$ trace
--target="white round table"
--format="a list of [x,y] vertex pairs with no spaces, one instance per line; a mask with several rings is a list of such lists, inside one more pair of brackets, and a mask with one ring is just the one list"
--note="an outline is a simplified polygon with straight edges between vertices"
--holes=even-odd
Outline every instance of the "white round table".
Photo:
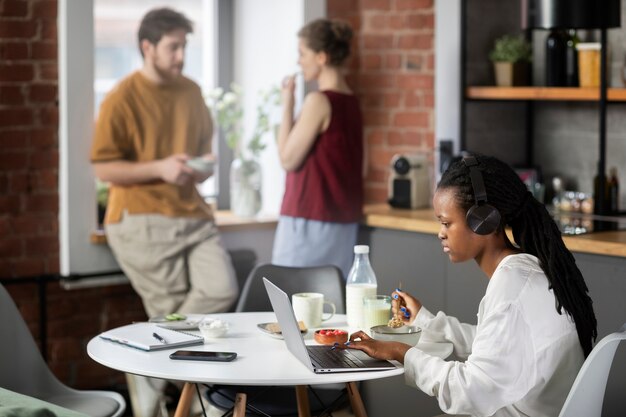
[[[346,383],[394,376],[404,373],[402,365],[398,363],[395,369],[380,371],[369,371],[315,374],[301,363],[288,351],[284,340],[269,335],[263,332],[256,326],[260,323],[275,322],[276,318],[273,312],[260,313],[225,313],[208,315],[226,321],[231,325],[225,337],[206,341],[203,345],[186,347],[181,349],[212,351],[226,351],[237,352],[237,358],[231,362],[184,361],[170,359],[169,356],[175,349],[147,352],[131,348],[95,336],[87,345],[87,352],[92,359],[101,364],[120,371],[144,376],[195,383],[203,383],[233,385],[288,385],[301,386],[319,384]],[[433,355],[445,358],[452,353],[452,343],[431,343],[421,340],[416,347]],[[336,315],[331,319],[323,323],[325,328],[343,328],[350,331],[345,322],[345,315]],[[313,339],[313,329],[305,335],[306,344],[317,344]],[[186,385],[184,391],[189,391],[190,396],[194,392]],[[182,396],[179,408],[184,400]]]

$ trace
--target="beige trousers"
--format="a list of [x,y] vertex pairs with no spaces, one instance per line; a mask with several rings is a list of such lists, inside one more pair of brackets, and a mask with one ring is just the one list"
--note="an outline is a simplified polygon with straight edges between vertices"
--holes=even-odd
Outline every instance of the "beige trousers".
[[238,294],[238,287],[230,257],[221,244],[216,226],[213,222],[204,219],[182,218],[172,218],[155,214],[130,215],[125,213],[120,223],[106,225],[107,240],[120,266],[143,301],[144,307],[149,317],[176,312],[187,314],[194,313],[209,313],[226,311],[234,302]]

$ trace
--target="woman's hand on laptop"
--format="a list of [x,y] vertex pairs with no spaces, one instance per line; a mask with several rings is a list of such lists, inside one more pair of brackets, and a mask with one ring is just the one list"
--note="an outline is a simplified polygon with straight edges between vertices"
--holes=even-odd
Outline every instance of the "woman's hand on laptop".
[[343,344],[336,345],[336,348],[361,350],[373,358],[385,360],[395,360],[401,363],[404,363],[404,357],[406,353],[411,347],[410,345],[401,342],[385,341],[376,340],[372,338],[363,331],[358,331],[351,334],[349,338],[349,341],[342,345]]

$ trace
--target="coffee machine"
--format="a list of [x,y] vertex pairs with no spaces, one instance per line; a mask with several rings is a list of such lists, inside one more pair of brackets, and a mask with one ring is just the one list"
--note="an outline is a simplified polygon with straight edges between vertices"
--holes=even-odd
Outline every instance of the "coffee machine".
[[416,154],[396,154],[392,159],[390,165],[390,172],[388,184],[388,202],[392,207],[412,209],[428,207],[430,203],[430,197],[429,162],[427,154],[414,153]]

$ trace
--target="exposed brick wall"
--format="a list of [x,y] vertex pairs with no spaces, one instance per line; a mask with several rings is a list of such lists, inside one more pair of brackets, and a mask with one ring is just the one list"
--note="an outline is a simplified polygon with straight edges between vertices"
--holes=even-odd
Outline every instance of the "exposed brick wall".
[[[0,278],[24,282],[24,278],[59,273],[58,202],[58,89],[57,60],[57,0],[0,0]],[[48,340],[47,349],[50,367],[61,380],[74,387],[85,388],[107,387],[123,381],[121,374],[96,363],[86,355],[86,344],[91,337],[106,329],[136,320],[146,319],[140,301],[129,286],[70,291],[65,291],[55,282],[47,284],[48,328]],[[38,290],[35,284],[7,284],[7,288],[35,336],[39,336],[39,313]]]
[[328,17],[344,19],[351,23],[356,35],[350,71],[349,82],[361,98],[363,106],[368,157],[368,175],[366,183],[366,201],[371,202],[384,202],[387,198],[387,183],[389,162],[395,153],[419,150],[428,150],[434,148],[434,0],[327,0]]
[[42,0],[37,1],[1,0],[0,8],[0,276],[6,277],[34,275],[57,272],[59,263],[58,248],[58,134],[56,6],[56,1]]

